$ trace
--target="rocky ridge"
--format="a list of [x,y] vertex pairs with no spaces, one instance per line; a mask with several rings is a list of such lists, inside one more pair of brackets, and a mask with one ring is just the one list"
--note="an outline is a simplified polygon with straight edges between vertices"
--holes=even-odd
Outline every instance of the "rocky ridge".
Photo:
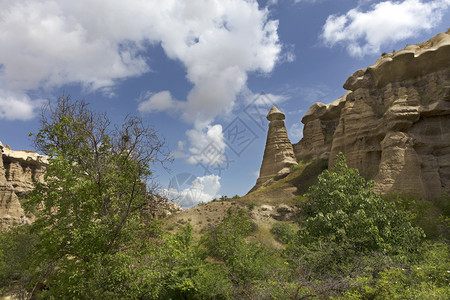
[[429,199],[437,197],[443,192],[450,192],[450,31],[437,35],[425,43],[409,46],[400,51],[382,56],[375,64],[365,69],[356,71],[344,84],[344,88],[350,91],[330,104],[315,103],[301,120],[304,125],[303,137],[301,141],[294,145],[296,159],[330,158],[329,167],[338,153],[342,152],[346,156],[348,165],[358,169],[364,177],[375,180],[377,191],[383,193],[398,191],[407,192]]
[[32,215],[25,214],[19,199],[34,188],[33,182],[42,182],[44,177],[45,169],[44,165],[47,161],[47,158],[34,152],[25,150],[17,151],[11,150],[8,145],[3,145],[0,141],[0,229],[2,229],[16,224],[18,225],[32,222],[34,218]]

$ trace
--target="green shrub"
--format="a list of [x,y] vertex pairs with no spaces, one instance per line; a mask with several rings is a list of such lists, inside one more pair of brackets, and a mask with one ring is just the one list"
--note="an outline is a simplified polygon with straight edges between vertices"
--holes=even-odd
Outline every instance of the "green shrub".
[[284,244],[288,244],[294,237],[296,233],[296,230],[291,224],[287,223],[275,223],[270,230],[272,234],[274,234],[276,239],[280,242]]
[[411,225],[406,214],[396,209],[394,204],[388,202],[373,191],[373,181],[366,182],[364,178],[360,176],[357,170],[348,168],[345,161],[345,157],[340,153],[337,158],[336,163],[331,172],[326,170],[319,176],[317,185],[311,186],[306,196],[308,200],[301,205],[301,212],[305,220],[301,225],[300,237],[303,243],[307,244],[313,242],[330,242],[339,244],[350,248],[357,252],[372,251],[385,251],[394,253],[403,249],[414,250],[423,234],[422,230]]

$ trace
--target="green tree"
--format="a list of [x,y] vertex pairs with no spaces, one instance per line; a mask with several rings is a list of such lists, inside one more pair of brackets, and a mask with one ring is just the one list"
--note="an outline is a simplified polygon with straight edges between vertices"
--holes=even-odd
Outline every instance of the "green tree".
[[396,209],[394,203],[386,201],[372,190],[374,183],[361,177],[356,169],[347,168],[345,157],[340,153],[331,171],[325,170],[318,178],[318,183],[310,187],[306,196],[307,200],[300,205],[302,220],[299,224],[300,229],[295,237],[287,246],[287,251],[299,282],[298,286],[299,290],[305,296],[335,297],[343,294],[348,290],[354,278],[367,278],[371,276],[377,276],[382,270],[411,260],[419,247],[421,239],[424,235],[422,229],[411,225],[408,214]]
[[[142,245],[137,240],[145,241],[143,226],[142,211],[151,204],[151,191],[147,189],[146,183],[151,174],[150,164],[165,159],[163,143],[158,137],[155,130],[147,127],[137,118],[126,118],[122,125],[113,127],[105,114],[97,114],[89,110],[86,103],[78,101],[71,101],[69,97],[64,96],[58,100],[55,107],[49,105],[43,108],[41,129],[35,136],[35,144],[38,151],[49,156],[44,183],[38,183],[26,203],[26,208],[36,214],[36,221],[32,224],[31,232],[37,236],[36,250],[32,258],[34,275],[33,288],[44,284],[45,296],[64,297],[74,297],[107,296],[109,291],[116,295],[126,296],[131,290],[127,283],[134,281],[134,275],[130,268],[133,262],[133,258]],[[92,293],[86,294],[89,289]]]
[[303,215],[305,219],[301,226],[300,236],[304,243],[323,241],[343,245],[358,252],[371,251],[379,251],[393,253],[404,250],[413,250],[417,248],[423,232],[420,228],[412,226],[404,212],[396,209],[394,204],[386,201],[373,191],[374,181],[366,182],[364,178],[360,176],[357,170],[349,168],[346,164],[344,155],[340,153],[331,172],[326,170],[318,177],[318,184],[311,187],[306,195],[307,200],[302,206]]

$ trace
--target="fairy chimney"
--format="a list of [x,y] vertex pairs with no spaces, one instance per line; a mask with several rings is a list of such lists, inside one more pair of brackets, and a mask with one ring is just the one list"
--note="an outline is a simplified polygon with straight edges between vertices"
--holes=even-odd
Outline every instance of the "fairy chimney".
[[292,166],[297,164],[294,153],[293,147],[288,137],[284,121],[285,116],[277,107],[273,106],[266,117],[270,122],[264,154],[259,177],[255,185],[251,191],[253,191],[264,185],[264,183],[271,179],[277,180],[282,178],[289,174]]

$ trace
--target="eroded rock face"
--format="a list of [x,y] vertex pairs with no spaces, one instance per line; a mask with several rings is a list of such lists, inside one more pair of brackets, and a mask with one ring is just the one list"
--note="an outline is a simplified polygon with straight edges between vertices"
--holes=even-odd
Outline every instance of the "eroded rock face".
[[442,192],[450,192],[450,33],[442,33],[422,44],[408,47],[401,51],[382,57],[372,66],[364,70],[359,70],[348,79],[344,86],[349,92],[330,105],[314,104],[302,121],[305,125],[302,140],[293,147],[298,158],[307,156],[312,157],[330,158],[330,167],[338,153],[343,152],[350,167],[357,168],[364,177],[375,180],[377,191],[383,193],[402,191],[412,193],[428,199],[437,197]]
[[284,121],[285,115],[274,106],[273,106],[267,116],[269,122],[269,127],[263,159],[260,171],[260,175],[255,186],[251,191],[255,190],[262,186],[267,181],[273,178],[277,179],[282,178],[290,173],[291,166],[297,164],[294,153],[293,147],[288,137]]
[[302,123],[304,124],[303,137],[299,143],[293,145],[295,155],[297,160],[323,158],[328,159],[331,149],[333,135],[339,122],[340,114],[342,109],[345,104],[346,94],[335,101],[327,105],[320,103],[314,103],[302,119]]
[[45,169],[43,165],[46,161],[46,157],[30,151],[14,151],[0,142],[0,229],[6,228],[12,225],[18,225],[33,222],[34,216],[25,214],[19,199],[34,188],[34,182],[43,180]]

